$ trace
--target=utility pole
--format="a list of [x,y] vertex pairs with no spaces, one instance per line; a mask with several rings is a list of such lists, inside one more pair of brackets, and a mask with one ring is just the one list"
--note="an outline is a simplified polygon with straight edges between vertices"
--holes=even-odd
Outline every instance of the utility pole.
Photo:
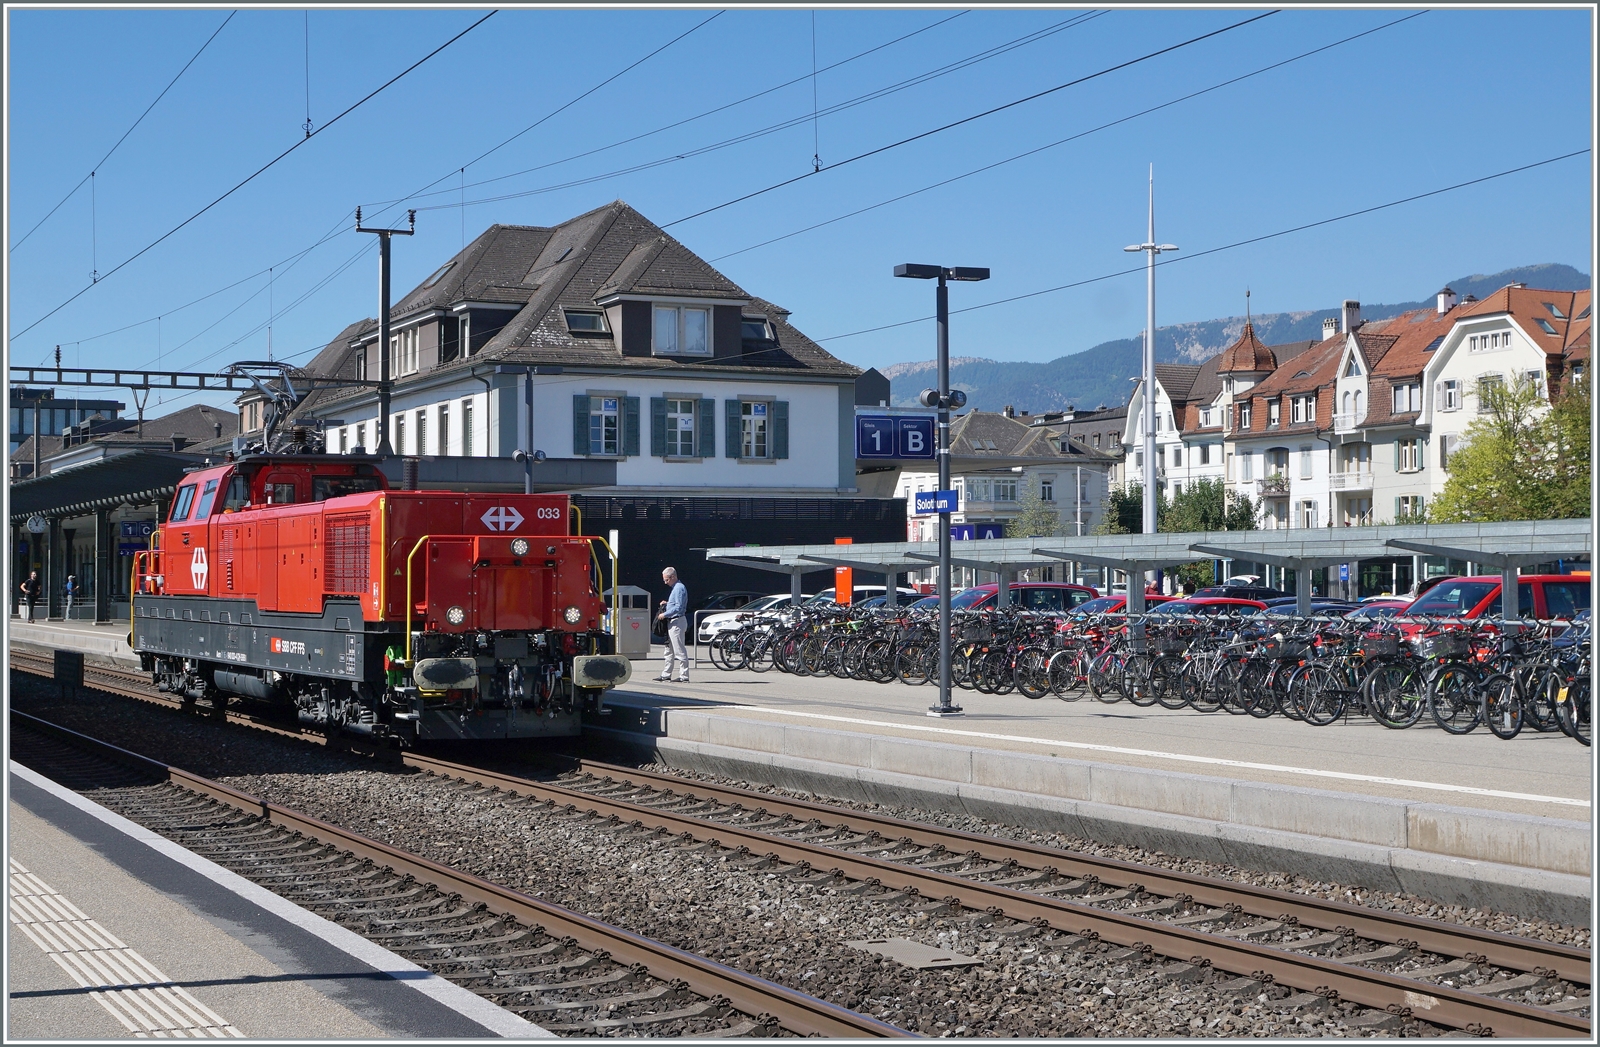
[[[1153,535],[1158,530],[1157,495],[1156,427],[1157,423],[1154,378],[1155,305],[1154,276],[1155,258],[1159,253],[1179,250],[1176,245],[1155,243],[1153,199],[1153,162],[1149,174],[1148,234],[1145,243],[1124,247],[1125,252],[1144,252],[1147,256],[1147,322],[1143,349],[1142,378],[1144,434],[1143,445],[1143,497],[1142,532]],[[1135,601],[1133,591],[1134,581],[1129,579],[1129,609],[1143,610],[1142,589],[1144,579],[1140,579],[1141,596]]]
[[379,292],[380,306],[379,330],[378,441],[375,453],[380,456],[388,456],[394,453],[389,437],[391,389],[390,357],[390,238],[394,235],[414,235],[415,209],[408,211],[410,229],[388,229],[366,228],[361,225],[361,207],[356,208],[356,232],[376,234],[379,238],[380,254]]

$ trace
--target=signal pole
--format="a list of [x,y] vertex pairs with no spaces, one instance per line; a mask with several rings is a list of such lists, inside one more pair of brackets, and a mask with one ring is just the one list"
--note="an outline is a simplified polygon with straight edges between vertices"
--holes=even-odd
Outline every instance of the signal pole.
[[414,235],[415,209],[408,211],[410,229],[388,229],[366,228],[361,225],[361,207],[356,208],[356,232],[376,234],[379,238],[379,297],[380,303],[379,320],[378,441],[375,453],[380,456],[388,456],[394,453],[389,437],[389,420],[392,384],[390,373],[390,238],[394,235]]
[[[1154,268],[1156,256],[1163,252],[1180,250],[1176,245],[1155,243],[1154,230],[1153,191],[1153,162],[1150,166],[1149,184],[1148,237],[1145,243],[1124,247],[1125,252],[1145,252],[1147,256],[1147,324],[1143,349],[1142,378],[1144,435],[1143,442],[1143,496],[1142,531],[1148,535],[1158,531],[1157,508],[1156,411],[1154,381],[1155,298],[1154,289]],[[1128,603],[1129,610],[1143,610],[1143,579],[1139,579],[1141,594],[1136,601],[1133,591],[1134,581],[1130,576]]]

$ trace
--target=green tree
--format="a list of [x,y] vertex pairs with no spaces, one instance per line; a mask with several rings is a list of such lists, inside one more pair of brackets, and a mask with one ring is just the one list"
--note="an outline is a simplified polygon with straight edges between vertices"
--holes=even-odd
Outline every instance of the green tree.
[[[1094,533],[1106,535],[1143,533],[1143,484],[1136,482],[1130,482],[1118,487],[1109,487],[1103,506],[1102,522],[1094,528]],[[1166,500],[1163,492],[1158,491],[1158,521],[1165,510]]]
[[1463,434],[1463,442],[1448,459],[1448,478],[1441,494],[1427,510],[1431,522],[1479,522],[1583,517],[1589,515],[1590,455],[1590,393],[1585,382],[1573,383],[1548,403],[1536,384],[1519,381],[1508,386],[1502,382],[1486,382],[1476,392],[1480,412]]
[[[1257,526],[1258,505],[1253,498],[1231,494],[1221,479],[1192,481],[1164,507],[1160,516],[1160,531],[1170,533],[1227,530],[1254,530]],[[1205,559],[1179,565],[1172,570],[1181,583],[1192,583],[1197,587],[1213,583],[1213,563]]]
[[1053,537],[1060,533],[1061,524],[1060,515],[1053,503],[1046,502],[1042,499],[1038,480],[1027,481],[1019,502],[1020,512],[1007,523],[1006,531],[1007,537]]

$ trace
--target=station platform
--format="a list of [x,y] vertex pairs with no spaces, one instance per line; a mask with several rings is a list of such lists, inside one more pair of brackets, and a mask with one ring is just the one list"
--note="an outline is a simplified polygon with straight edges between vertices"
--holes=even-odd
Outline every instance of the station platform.
[[1486,907],[1587,926],[1592,908],[1592,752],[1564,735],[1527,732],[1506,743],[1482,729],[1456,737],[1425,723],[1397,732],[1365,719],[1318,728],[1292,721],[1115,704],[955,691],[961,718],[929,718],[937,688],[715,669],[702,658],[688,684],[656,682],[662,666],[657,647],[649,659],[635,660],[631,682],[607,694],[605,714],[588,718],[586,731],[596,742],[652,751],[668,765],[813,791],[821,795],[970,814],[992,820],[1262,870],[1291,871],[1314,879],[1421,895],[1444,903]]
[[277,896],[13,762],[9,767],[8,840],[10,917],[8,936],[9,1011],[5,1042],[30,1040],[80,1042],[175,1036],[269,1041],[353,1039],[464,1039],[549,1037],[546,1031]]
[[83,620],[26,621],[13,615],[6,625],[10,644],[22,650],[43,651],[62,649],[82,651],[88,660],[125,667],[136,667],[138,660],[128,643],[129,626],[126,620],[98,624]]

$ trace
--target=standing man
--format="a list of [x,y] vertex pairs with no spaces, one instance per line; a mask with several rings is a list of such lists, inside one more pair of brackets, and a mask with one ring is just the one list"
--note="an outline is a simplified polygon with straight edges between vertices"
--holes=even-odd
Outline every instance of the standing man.
[[64,620],[70,620],[76,597],[78,593],[78,586],[75,575],[69,575],[66,580],[65,587],[65,607]]
[[[688,682],[689,663],[684,641],[687,624],[688,599],[686,587],[679,579],[675,568],[668,567],[663,570],[662,577],[664,584],[670,587],[669,599],[662,603],[662,610],[658,617],[666,626],[667,642],[662,673],[657,679],[661,681],[675,680],[679,682]],[[673,672],[674,661],[677,666],[677,674]]]
[[42,587],[39,579],[37,570],[32,570],[28,578],[19,587],[23,597],[25,612],[25,620],[31,623],[34,619],[34,608]]

